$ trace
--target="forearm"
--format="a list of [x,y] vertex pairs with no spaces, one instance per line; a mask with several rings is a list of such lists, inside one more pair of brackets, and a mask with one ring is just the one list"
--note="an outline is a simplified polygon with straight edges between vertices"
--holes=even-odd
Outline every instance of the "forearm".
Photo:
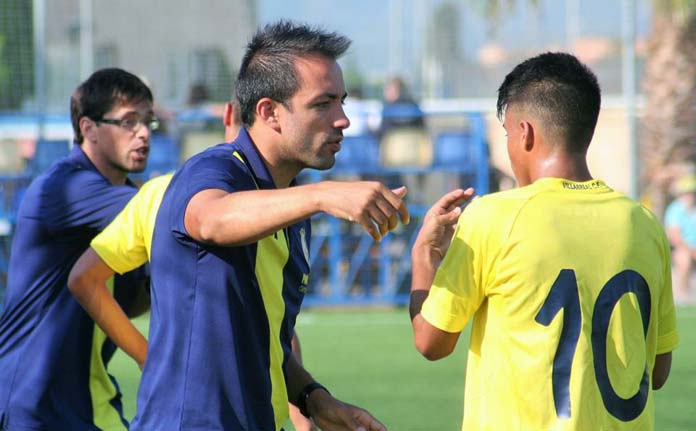
[[105,285],[101,285],[101,287],[97,288],[92,300],[81,304],[87,311],[95,322],[113,342],[127,354],[137,362],[141,369],[144,365],[147,353],[147,342],[144,337],[131,322],[129,318],[118,304],[114,297],[110,294]]
[[206,190],[194,196],[186,213],[186,225],[190,235],[196,240],[222,246],[232,246],[249,244],[274,233],[281,229],[317,214],[321,209],[316,194],[316,185],[307,185],[275,190],[260,190],[229,193],[219,190]]
[[303,364],[302,358],[302,354],[300,342],[297,332],[295,332],[291,340],[291,349],[294,357],[299,365]]
[[107,280],[115,273],[98,257],[91,247],[77,262],[70,274],[68,288],[77,300],[95,322],[114,343],[135,360],[141,368],[145,362],[147,351],[147,342],[143,336],[130,321],[114,297],[109,291],[106,285]]
[[422,306],[429,294],[437,269],[441,260],[441,256],[432,250],[415,244],[412,254],[412,263],[413,273],[409,309],[414,335],[414,343],[418,351],[429,360],[437,360],[447,356],[453,351],[458,339],[459,333],[448,333],[435,327],[425,320],[421,314]]
[[202,191],[193,196],[186,209],[185,223],[188,234],[197,241],[223,246],[234,246],[252,243],[294,223],[308,218],[317,213],[324,212],[341,219],[360,224],[375,240],[379,240],[388,232],[396,227],[399,221],[405,224],[409,222],[408,209],[403,199],[406,193],[405,186],[391,191],[379,182],[370,181],[364,182],[325,181],[317,183],[274,190],[259,190],[228,193],[224,190],[212,189]]
[[412,249],[412,278],[411,293],[409,307],[410,316],[412,320],[420,313],[423,303],[427,297],[433,282],[437,268],[441,260],[440,256],[434,255],[430,248],[420,246],[417,242]]
[[288,398],[291,403],[296,405],[297,397],[307,385],[315,381],[313,377],[306,371],[298,361],[293,353],[288,360],[287,367],[287,383],[286,381]]

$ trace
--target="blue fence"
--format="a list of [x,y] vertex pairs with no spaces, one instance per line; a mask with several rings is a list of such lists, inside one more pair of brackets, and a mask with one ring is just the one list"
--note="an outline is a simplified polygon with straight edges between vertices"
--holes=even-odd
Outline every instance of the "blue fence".
[[[474,187],[479,195],[489,193],[489,156],[483,117],[479,114],[469,114],[466,128],[439,132],[428,144],[432,146],[426,163],[419,165],[410,156],[399,159],[409,161],[402,167],[386,160],[378,138],[370,136],[344,138],[335,166],[331,170],[323,172],[311,171],[302,174],[300,181],[310,182],[325,179],[357,179],[378,180],[394,187],[403,184],[411,187],[406,199],[411,215],[411,222],[386,235],[381,242],[376,242],[358,225],[343,221],[326,214],[316,215],[312,221],[312,242],[310,246],[311,274],[309,287],[305,301],[305,305],[358,305],[371,304],[399,305],[407,303],[410,286],[410,251],[425,213],[432,203],[444,193],[457,187]],[[404,151],[415,150],[406,145]]]
[[[313,236],[310,250],[312,273],[305,303],[311,305],[403,304],[407,302],[410,283],[410,250],[425,211],[442,194],[457,187],[475,187],[478,195],[488,193],[490,172],[484,121],[481,114],[468,114],[464,125],[428,133],[423,130],[399,135],[386,147],[383,140],[372,135],[345,137],[334,168],[327,171],[305,171],[299,178],[300,183],[329,179],[348,179],[379,180],[392,187],[406,185],[410,188],[406,199],[411,215],[411,222],[386,235],[381,242],[376,242],[358,225],[339,220],[324,214],[314,217],[312,221]],[[7,165],[23,167],[9,172],[0,170],[0,299],[4,289],[14,220],[23,192],[33,178],[70,150],[70,139],[62,136],[66,125],[53,118],[55,132],[46,139],[36,142],[32,157]],[[215,144],[219,139],[219,132],[211,132],[209,138],[204,129],[211,130],[210,121],[203,126],[184,125],[175,136],[157,134],[152,137],[147,171],[130,177],[141,182],[176,168],[191,149]],[[32,128],[29,121],[17,121],[18,125],[26,129]],[[13,151],[3,150],[6,156]],[[206,137],[201,143],[200,136]]]

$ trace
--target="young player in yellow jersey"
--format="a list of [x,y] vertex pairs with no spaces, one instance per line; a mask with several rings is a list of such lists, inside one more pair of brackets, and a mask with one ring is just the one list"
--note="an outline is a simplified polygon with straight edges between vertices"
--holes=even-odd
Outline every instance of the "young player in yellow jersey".
[[[107,228],[91,241],[90,246],[76,263],[69,277],[68,287],[75,297],[86,309],[98,324],[112,325],[108,313],[122,313],[121,309],[116,307],[102,306],[106,301],[113,302],[113,297],[106,288],[106,283],[115,273],[124,274],[150,261],[152,238],[157,211],[173,174],[165,174],[147,181]],[[115,328],[112,337],[118,337],[117,344],[123,346],[126,353],[136,360],[141,369],[144,365],[147,349],[147,340],[131,325],[122,325]],[[231,141],[237,136],[241,122],[236,104],[227,103],[223,119],[226,141]],[[315,431],[316,427],[311,421],[303,416],[295,406],[289,405],[290,416],[296,431]],[[301,363],[301,353],[299,339],[295,336],[292,341],[293,352]]]
[[466,323],[473,318],[466,377],[463,430],[653,430],[655,418],[653,392],[665,383],[671,366],[671,352],[678,344],[670,274],[670,249],[661,225],[648,210],[590,175],[585,156],[594,131],[600,107],[600,92],[595,75],[570,54],[546,53],[522,62],[507,76],[498,91],[498,114],[507,133],[507,149],[519,188],[475,199],[462,211],[459,207],[473,195],[473,189],[452,191],[429,209],[412,251],[413,279],[410,308],[416,347],[428,359],[435,360],[451,354]]

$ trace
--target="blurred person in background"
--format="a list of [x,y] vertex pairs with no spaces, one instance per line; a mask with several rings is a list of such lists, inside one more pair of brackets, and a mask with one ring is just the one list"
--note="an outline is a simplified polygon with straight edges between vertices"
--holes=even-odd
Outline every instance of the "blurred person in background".
[[394,128],[425,128],[424,115],[419,105],[411,95],[403,78],[395,76],[389,79],[385,84],[383,90],[383,97],[382,118],[380,126],[380,135],[383,136]]
[[[215,102],[206,84],[202,82],[194,82],[190,87],[188,93],[186,103],[187,108],[180,120],[184,120],[199,119],[207,119],[213,117],[217,119],[222,117],[225,104]],[[216,122],[213,126],[217,126]]]
[[365,410],[337,400],[302,367],[290,352],[296,318],[309,281],[310,216],[322,212],[359,223],[376,240],[410,217],[403,199],[405,188],[390,190],[378,182],[323,182],[297,186],[294,179],[303,168],[328,169],[334,164],[344,129],[350,125],[340,105],[346,96],[341,70],[336,60],[351,44],[346,37],[283,21],[259,30],[247,47],[237,80],[236,93],[244,126],[235,141],[214,146],[192,157],[173,175],[156,215],[151,251],[152,309],[148,350],[138,396],[138,408],[132,430],[280,430],[288,417],[288,400],[323,430],[385,430],[384,426]]
[[[75,297],[95,321],[113,341],[137,362],[141,370],[144,366],[147,353],[147,340],[129,321],[125,313],[108,290],[108,282],[116,273],[123,274],[133,270],[145,264],[150,260],[152,239],[156,215],[164,194],[173,174],[165,174],[152,179],[143,184],[137,193],[107,227],[91,241],[90,246],[77,261],[70,274],[68,281],[68,287]],[[231,102],[226,104],[222,120],[225,127],[225,140],[230,143],[237,137],[241,124],[238,103]],[[315,431],[316,429],[310,420],[300,413],[296,406],[289,405],[291,419],[296,431]],[[301,365],[302,361],[299,340],[295,334],[292,340],[293,353]],[[115,320],[110,317],[114,314],[118,315]]]
[[[153,112],[153,97],[148,87],[133,74],[116,68],[96,71],[73,92],[70,112],[76,141],[71,153],[58,161],[31,183],[19,207],[9,267],[8,284],[3,313],[0,318],[0,429],[60,431],[126,430],[128,425],[122,414],[120,393],[113,377],[108,374],[106,368],[115,348],[73,297],[66,287],[69,271],[95,235],[105,227],[137,192],[127,174],[141,172],[146,168],[151,131],[157,128],[158,121]],[[127,277],[116,277],[110,283],[111,290],[130,316],[146,310],[149,304],[144,274],[132,274]]]
[[694,299],[690,288],[690,281],[693,263],[696,258],[696,176],[690,175],[679,179],[674,183],[673,192],[675,198],[666,208],[664,221],[670,243],[672,247],[672,260],[674,273],[675,301],[680,304],[692,303]]
[[209,102],[211,98],[207,86],[201,82],[197,82],[192,84],[189,90],[187,98],[187,105],[194,107],[203,105]]
[[382,166],[393,170],[396,174],[387,178],[389,187],[394,187],[399,184],[405,184],[411,191],[410,197],[412,202],[421,202],[428,201],[427,197],[431,188],[428,182],[434,176],[430,173],[422,172],[429,167],[432,161],[432,143],[425,126],[424,114],[418,104],[409,93],[405,82],[399,75],[388,79],[383,89],[383,102],[381,114],[381,122],[378,134],[380,141],[380,157]]
[[498,115],[507,134],[507,150],[519,188],[477,198],[462,211],[460,206],[472,197],[473,189],[454,191],[442,198],[428,212],[412,250],[413,271],[410,309],[416,348],[431,361],[451,354],[466,323],[473,317],[466,376],[463,430],[601,430],[653,430],[655,419],[654,390],[662,387],[669,375],[672,353],[679,342],[671,284],[669,243],[658,219],[642,206],[591,176],[585,159],[600,110],[600,90],[595,75],[574,57],[563,53],[546,53],[522,62],[508,74],[498,91]]

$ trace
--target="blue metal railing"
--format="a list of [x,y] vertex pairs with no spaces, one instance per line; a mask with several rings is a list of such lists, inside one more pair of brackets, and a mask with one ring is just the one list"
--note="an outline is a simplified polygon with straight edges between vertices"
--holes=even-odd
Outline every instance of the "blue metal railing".
[[[407,303],[410,281],[410,251],[425,211],[440,195],[457,186],[467,187],[473,185],[479,195],[489,192],[489,156],[485,133],[485,123],[481,114],[467,114],[467,127],[439,133],[432,137],[432,162],[424,166],[384,166],[378,139],[374,136],[346,137],[333,169],[326,171],[305,171],[299,178],[299,182],[314,182],[327,179],[357,179],[378,180],[390,185],[399,185],[408,182],[412,189],[406,198],[411,215],[411,223],[407,226],[401,226],[384,237],[381,242],[374,242],[360,226],[323,214],[313,217],[310,251],[311,276],[305,305],[321,305],[402,304]],[[47,159],[41,159],[41,166],[20,172],[10,173],[0,178],[0,234],[4,225],[10,226],[8,232],[0,237],[0,301],[4,290],[14,217],[23,193],[32,178],[66,151],[63,146],[46,151]],[[160,136],[152,141],[151,165],[145,173],[134,177],[144,182],[152,175],[176,168],[180,161],[181,137]],[[441,178],[423,190],[414,190],[435,177]]]

